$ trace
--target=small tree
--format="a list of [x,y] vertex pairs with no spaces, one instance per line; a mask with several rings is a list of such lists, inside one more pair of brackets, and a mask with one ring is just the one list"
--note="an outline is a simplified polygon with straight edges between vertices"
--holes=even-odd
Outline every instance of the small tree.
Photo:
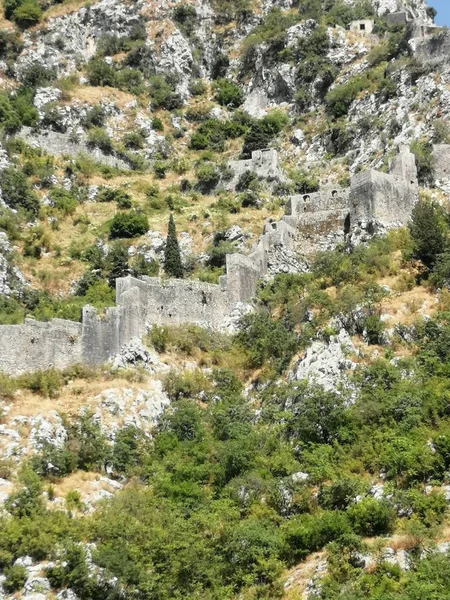
[[177,278],[182,278],[184,273],[179,246],[177,237],[175,224],[172,213],[169,218],[167,239],[166,241],[164,270],[169,276]]
[[426,267],[430,269],[434,266],[437,256],[445,251],[446,242],[445,237],[445,221],[441,208],[437,205],[426,201],[420,200],[413,209],[412,214],[412,220],[410,224],[410,232],[413,240],[414,250],[414,255],[423,262]]

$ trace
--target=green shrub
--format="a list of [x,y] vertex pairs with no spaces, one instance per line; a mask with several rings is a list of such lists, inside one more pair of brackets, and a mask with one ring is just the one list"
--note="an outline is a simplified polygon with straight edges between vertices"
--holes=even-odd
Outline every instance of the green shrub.
[[181,399],[195,398],[202,392],[210,388],[210,383],[202,372],[201,370],[186,371],[182,373],[171,370],[164,380],[164,389],[171,399],[171,400],[178,401]]
[[434,171],[435,163],[433,155],[433,147],[431,143],[425,139],[421,139],[419,140],[414,140],[411,144],[411,152],[415,155],[419,182],[424,185],[432,185],[434,178]]
[[14,565],[4,568],[4,574],[6,578],[2,585],[6,592],[11,594],[18,591],[22,589],[28,576],[26,568],[18,565]]
[[152,120],[152,128],[157,131],[162,131],[164,130],[164,126],[162,121],[160,118],[156,117],[155,116]]
[[21,77],[21,82],[24,88],[34,88],[46,86],[56,79],[57,73],[55,69],[46,67],[38,63],[33,63],[22,72]]
[[173,13],[173,17],[174,21],[178,23],[182,32],[188,37],[189,37],[194,33],[197,22],[197,13],[193,5],[185,4],[180,4],[175,7]]
[[445,217],[442,209],[438,204],[420,200],[414,207],[412,213],[412,219],[409,228],[413,243],[413,251],[415,256],[422,261],[425,266],[431,269],[434,265],[438,256],[446,251],[446,239],[447,227]]
[[114,87],[116,83],[116,69],[99,58],[93,58],[87,63],[86,70],[86,74],[91,86],[107,86]]
[[28,213],[35,216],[39,213],[39,199],[35,192],[31,190],[26,178],[22,172],[11,166],[1,172],[0,177],[0,186],[2,190],[3,199],[10,208],[17,209],[22,208]]
[[163,161],[155,161],[153,165],[153,170],[155,174],[158,179],[164,179],[166,176],[167,171],[169,167],[168,163],[167,163]]
[[261,367],[268,360],[279,373],[288,365],[290,360],[294,354],[297,346],[297,340],[295,334],[287,329],[280,321],[275,321],[266,312],[262,312],[243,317],[237,339],[238,343],[247,351],[250,365],[255,368]]
[[166,326],[153,325],[149,335],[150,341],[153,346],[159,353],[163,353],[166,351],[169,338],[169,332]]
[[244,158],[251,158],[252,151],[268,148],[274,137],[280,133],[289,120],[286,114],[278,110],[274,110],[263,118],[253,123],[245,136],[241,157]]
[[226,260],[226,255],[236,252],[236,247],[232,242],[228,242],[223,240],[221,240],[212,245],[207,251],[209,255],[208,264],[212,267],[221,267],[225,266]]
[[395,519],[395,511],[385,500],[379,501],[374,498],[369,497],[362,500],[358,503],[350,506],[347,511],[349,519],[355,532],[364,536],[374,536],[388,534],[392,532]]
[[206,83],[202,80],[198,79],[198,80],[191,81],[189,89],[192,95],[195,96],[200,96],[204,95],[207,91],[207,87]]
[[220,180],[220,174],[218,169],[214,163],[209,162],[205,162],[200,164],[196,171],[197,179],[196,187],[201,193],[206,194],[210,193],[218,184]]
[[320,185],[318,179],[314,176],[306,172],[302,171],[296,171],[291,176],[293,183],[295,192],[301,194],[307,194],[316,192],[320,189]]
[[0,96],[0,123],[4,128],[6,133],[13,133],[20,129],[21,125],[21,120],[20,116],[8,98],[4,96]]
[[242,104],[243,100],[243,96],[242,92],[239,87],[234,83],[226,79],[218,79],[214,85],[215,89],[215,97],[218,103],[223,106],[227,106],[231,108],[237,108]]
[[215,19],[217,23],[228,23],[234,20],[242,20],[251,14],[251,7],[250,0],[212,0],[211,3],[214,9]]
[[54,369],[49,369],[45,371],[37,371],[34,373],[23,375],[18,379],[19,386],[30,390],[35,393],[45,397],[54,398],[58,396],[64,384],[64,380],[60,372]]
[[143,148],[145,144],[145,138],[144,134],[140,131],[132,131],[126,133],[122,138],[122,142],[126,148],[134,150],[139,150]]
[[148,231],[148,219],[146,215],[135,212],[129,212],[127,213],[119,213],[114,216],[110,226],[110,233],[109,235],[110,239],[121,238],[131,238],[138,237],[144,234]]
[[88,129],[95,127],[102,127],[105,125],[106,113],[104,107],[100,105],[95,105],[88,110],[85,116],[82,121],[83,126]]
[[106,130],[100,127],[94,127],[88,130],[88,144],[93,147],[99,148],[103,153],[110,154],[113,150],[113,143]]
[[141,72],[135,69],[129,68],[125,68],[117,72],[115,79],[115,83],[118,88],[129,92],[136,95],[143,93],[144,89],[143,81],[143,77]]
[[40,21],[42,16],[42,11],[38,3],[34,0],[27,0],[19,5],[15,10],[13,15],[13,19],[20,27],[25,28],[31,27]]
[[367,76],[363,75],[359,75],[352,78],[349,82],[338,85],[328,92],[326,96],[326,103],[328,112],[335,118],[339,118],[347,115],[349,109],[352,103],[363,90],[367,89],[368,85]]
[[119,188],[103,188],[97,196],[96,200],[100,202],[116,202],[118,207],[126,209],[131,208],[132,200],[130,194]]
[[155,75],[149,78],[149,91],[153,108],[164,108],[168,110],[173,110],[181,107],[183,103],[181,98],[178,93],[176,93],[174,85],[170,82],[168,78],[160,75]]
[[72,215],[75,211],[78,205],[77,199],[73,197],[71,193],[63,188],[52,188],[49,194],[49,196],[54,206],[65,215]]

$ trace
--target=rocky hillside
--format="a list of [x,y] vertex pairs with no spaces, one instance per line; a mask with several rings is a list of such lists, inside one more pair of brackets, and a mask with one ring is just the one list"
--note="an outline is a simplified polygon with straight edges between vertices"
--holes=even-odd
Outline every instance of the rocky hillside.
[[[434,12],[423,0],[105,0],[98,1],[4,0],[0,36],[0,325],[23,323],[25,318],[79,320],[82,306],[89,304],[102,313],[113,304],[117,277],[174,277],[218,284],[229,253],[250,254],[262,231],[285,213],[293,196],[348,194],[351,177],[372,168],[385,173],[400,148],[409,148],[415,156],[419,181],[418,200],[406,227],[356,230],[341,223],[339,235],[321,227],[299,229],[293,249],[276,246],[255,300],[239,312],[240,320],[220,333],[192,325],[152,327],[101,368],[88,364],[28,373],[26,351],[22,376],[11,377],[0,370],[0,598],[91,600],[242,599],[331,600],[449,598],[450,421],[448,403],[450,240],[450,59],[450,32],[433,26]],[[270,169],[253,154],[271,148]]]

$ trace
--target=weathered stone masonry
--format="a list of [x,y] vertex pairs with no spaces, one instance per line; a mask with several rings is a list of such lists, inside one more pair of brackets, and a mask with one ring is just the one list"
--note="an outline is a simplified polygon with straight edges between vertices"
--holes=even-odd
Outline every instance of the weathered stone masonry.
[[321,248],[321,242],[328,236],[338,243],[354,226],[367,227],[376,222],[387,227],[407,223],[418,194],[416,170],[414,156],[407,150],[402,150],[387,174],[370,170],[356,175],[352,180],[350,190],[337,190],[293,196],[287,203],[286,214],[280,221],[266,223],[263,233],[249,255],[233,254],[227,256],[226,273],[217,285],[188,280],[174,280],[162,281],[158,278],[119,278],[116,283],[116,307],[108,308],[102,316],[89,306],[83,307],[81,323],[57,319],[44,323],[28,319],[23,324],[0,326],[0,371],[13,375],[50,368],[62,368],[81,363],[93,365],[104,363],[119,353],[122,347],[135,338],[141,338],[153,324],[181,325],[187,323],[220,330],[231,324],[233,314],[237,312],[254,297],[259,280],[267,273],[270,254],[274,248],[281,247],[307,255]]

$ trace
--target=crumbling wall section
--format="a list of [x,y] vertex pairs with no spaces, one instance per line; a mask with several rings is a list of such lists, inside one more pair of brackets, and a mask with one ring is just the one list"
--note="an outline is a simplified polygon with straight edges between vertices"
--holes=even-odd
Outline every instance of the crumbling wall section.
[[24,373],[51,368],[62,369],[83,361],[82,348],[82,327],[80,323],[59,319],[54,319],[49,322],[40,322],[33,319],[26,319],[23,324],[13,325],[5,325],[0,327],[0,371],[16,376]]
[[140,284],[140,289],[146,291],[141,297],[141,324],[148,327],[154,324],[163,325],[180,325],[189,323],[209,328],[220,329],[224,320],[231,311],[231,304],[229,295],[226,290],[220,285],[188,280],[167,280],[163,281],[158,278],[145,277]]
[[418,186],[416,165],[414,155],[407,149],[403,149],[390,167],[390,173],[383,173],[371,169],[357,174],[351,179],[350,208],[350,217],[352,224],[376,221],[388,227],[406,224],[410,218],[412,210],[418,198]]
[[349,206],[349,196],[350,190],[343,188],[337,188],[335,189],[326,191],[301,194],[291,196],[286,205],[286,215],[298,218],[307,213],[318,213],[330,211],[343,210]]

